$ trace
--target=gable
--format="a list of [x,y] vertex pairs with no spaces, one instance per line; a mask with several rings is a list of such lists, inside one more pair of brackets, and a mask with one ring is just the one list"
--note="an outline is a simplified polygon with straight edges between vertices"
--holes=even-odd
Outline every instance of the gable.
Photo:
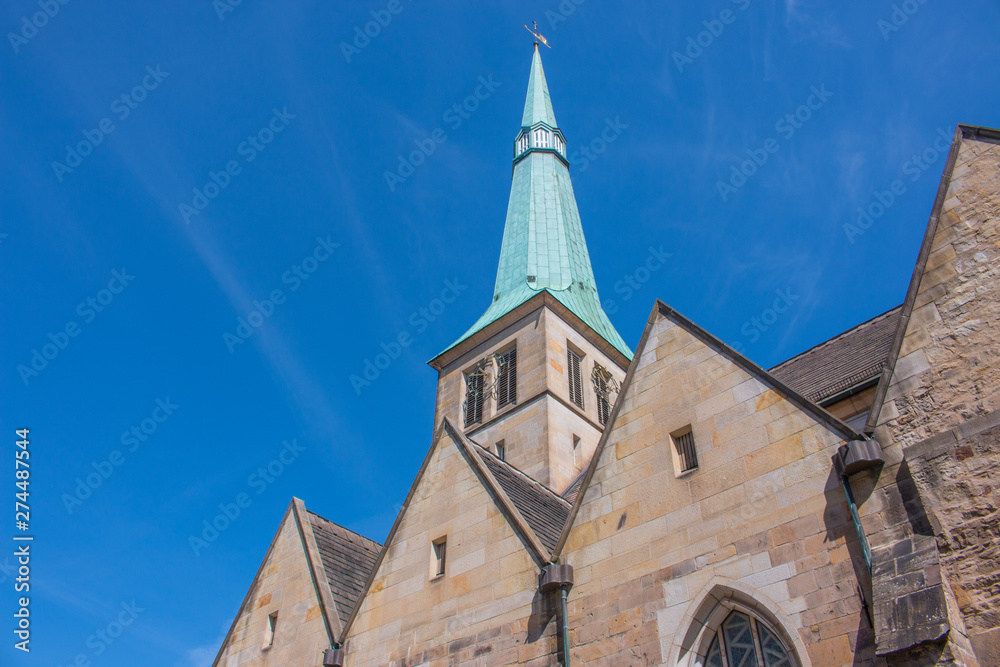
[[870,423],[886,424],[902,444],[910,444],[949,429],[967,419],[1000,409],[1000,307],[1000,199],[1000,131],[959,125],[903,309],[902,320],[887,372],[891,380],[877,401]]
[[[294,506],[290,504],[241,608],[213,664],[221,666],[236,664],[257,667],[271,665],[294,664],[306,656],[315,656],[331,646],[332,638],[323,617],[323,603],[314,581],[314,575],[307,553],[304,535],[297,520]],[[278,614],[272,644],[268,649],[263,647],[269,615]]]
[[[802,663],[831,664],[819,656],[848,641],[848,631],[857,629],[856,577],[846,544],[852,528],[842,506],[844,497],[832,465],[833,455],[846,438],[856,437],[853,431],[662,304],[657,304],[613,415],[613,422],[585,479],[560,556],[577,571],[572,597],[593,625],[588,635],[600,637],[616,633],[624,616],[637,636],[658,640],[648,647],[648,664],[662,662],[684,632],[690,602],[713,580],[736,582],[731,585],[767,599],[804,636]],[[670,434],[691,426],[699,463],[691,472],[679,471]],[[831,610],[822,619],[830,639],[809,637],[808,626],[819,623],[803,611],[821,605]]]
[[[483,485],[459,444],[442,428],[384,547],[382,558],[353,619],[347,629],[347,652],[357,664],[385,664],[402,655],[416,656],[444,648],[445,653],[471,645],[479,633],[506,623],[515,624],[530,616],[537,585],[535,564],[524,544]],[[435,577],[432,571],[433,541],[447,538],[445,576]],[[510,641],[525,641],[523,635]]]

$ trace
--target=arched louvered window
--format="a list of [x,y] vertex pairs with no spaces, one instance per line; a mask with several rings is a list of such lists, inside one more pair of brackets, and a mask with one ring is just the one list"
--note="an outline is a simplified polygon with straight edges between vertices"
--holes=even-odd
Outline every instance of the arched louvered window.
[[791,654],[770,628],[757,618],[734,609],[726,618],[716,631],[706,656],[705,667],[798,667]]

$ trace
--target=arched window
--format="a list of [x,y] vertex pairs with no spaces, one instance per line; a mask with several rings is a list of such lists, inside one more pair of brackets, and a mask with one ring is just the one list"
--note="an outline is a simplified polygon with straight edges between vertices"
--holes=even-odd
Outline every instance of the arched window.
[[798,667],[792,655],[771,629],[766,624],[755,617],[738,610],[732,610],[716,630],[705,659],[705,667]]
[[543,129],[536,129],[534,139],[534,146],[538,148],[549,148],[549,134],[547,130]]

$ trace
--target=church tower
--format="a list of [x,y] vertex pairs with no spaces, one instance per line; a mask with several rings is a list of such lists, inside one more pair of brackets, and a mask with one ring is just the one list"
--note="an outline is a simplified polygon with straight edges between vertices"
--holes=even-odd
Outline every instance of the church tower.
[[435,425],[447,417],[473,441],[561,494],[581,475],[598,444],[632,355],[601,306],[569,173],[566,140],[556,121],[536,42],[521,127],[514,140],[512,184],[492,302],[476,323],[458,340],[429,363],[439,372]]

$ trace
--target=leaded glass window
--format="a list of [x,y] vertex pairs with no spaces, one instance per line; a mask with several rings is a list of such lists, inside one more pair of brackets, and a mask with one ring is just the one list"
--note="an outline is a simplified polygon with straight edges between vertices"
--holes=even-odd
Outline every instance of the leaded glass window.
[[797,667],[796,663],[784,645],[766,624],[747,614],[734,610],[726,618],[715,634],[705,658],[705,667]]

